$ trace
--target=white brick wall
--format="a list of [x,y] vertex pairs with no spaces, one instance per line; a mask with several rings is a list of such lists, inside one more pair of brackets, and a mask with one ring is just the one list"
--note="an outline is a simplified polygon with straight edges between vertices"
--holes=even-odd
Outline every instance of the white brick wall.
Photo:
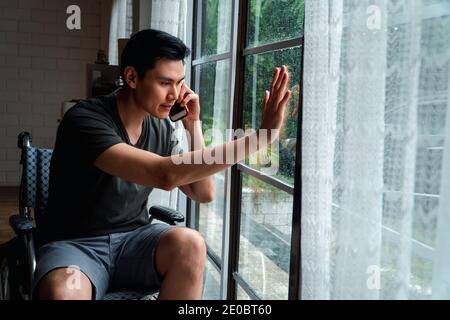
[[[100,34],[100,30],[108,30],[107,26],[101,25],[101,21],[107,21],[102,17],[101,0],[0,0],[0,177],[0,186],[14,186],[19,184],[20,174],[19,157],[20,153],[17,147],[17,136],[20,131],[28,131],[32,133],[33,145],[53,149],[61,101],[85,97],[85,76],[86,64],[95,61],[97,51],[104,42],[105,35]],[[66,25],[67,14],[66,8],[74,3],[81,8],[81,30],[67,30]]]

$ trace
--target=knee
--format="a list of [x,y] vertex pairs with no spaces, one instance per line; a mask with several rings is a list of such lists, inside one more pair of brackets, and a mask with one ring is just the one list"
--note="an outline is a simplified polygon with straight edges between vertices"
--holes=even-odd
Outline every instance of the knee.
[[92,299],[92,287],[88,278],[80,271],[76,269],[68,269],[64,268],[62,269],[58,269],[47,274],[40,282],[37,288],[37,295],[40,300],[88,300]]
[[187,228],[175,228],[175,229],[167,233],[164,240],[166,243],[168,250],[171,254],[173,260],[183,264],[189,263],[193,267],[197,269],[203,270],[206,258],[206,244],[204,238],[198,231]]

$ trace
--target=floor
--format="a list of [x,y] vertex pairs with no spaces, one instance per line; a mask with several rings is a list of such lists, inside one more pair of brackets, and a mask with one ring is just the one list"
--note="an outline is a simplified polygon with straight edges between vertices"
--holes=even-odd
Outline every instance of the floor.
[[0,187],[0,243],[3,243],[9,240],[14,236],[14,232],[9,225],[9,216],[15,213],[18,213],[18,195],[19,187]]

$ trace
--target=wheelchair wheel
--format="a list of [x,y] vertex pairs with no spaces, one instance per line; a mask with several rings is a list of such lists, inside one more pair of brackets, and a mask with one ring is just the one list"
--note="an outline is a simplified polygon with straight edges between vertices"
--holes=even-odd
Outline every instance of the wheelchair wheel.
[[9,271],[8,262],[6,257],[0,257],[0,300],[10,300],[10,294]]
[[23,289],[25,283],[24,279],[26,279],[24,271],[24,260],[19,251],[23,251],[20,240],[16,237],[5,243],[0,245],[0,300],[24,300],[24,296],[22,292],[27,292]]

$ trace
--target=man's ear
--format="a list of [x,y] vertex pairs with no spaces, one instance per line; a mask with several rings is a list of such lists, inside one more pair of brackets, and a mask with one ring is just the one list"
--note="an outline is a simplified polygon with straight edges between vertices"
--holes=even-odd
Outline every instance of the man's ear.
[[136,83],[138,75],[135,69],[131,66],[127,66],[124,71],[124,82],[131,88],[135,89],[136,87]]

